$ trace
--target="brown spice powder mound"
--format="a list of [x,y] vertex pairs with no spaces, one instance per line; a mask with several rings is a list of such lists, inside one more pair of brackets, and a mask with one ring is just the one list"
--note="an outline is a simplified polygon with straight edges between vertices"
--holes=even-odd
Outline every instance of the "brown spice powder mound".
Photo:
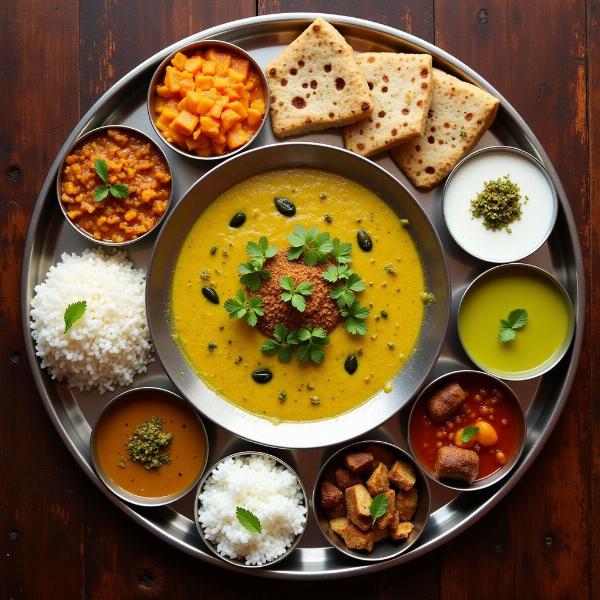
[[[283,324],[290,330],[297,329],[308,326],[318,326],[329,332],[334,329],[341,319],[339,309],[335,301],[329,296],[334,285],[324,280],[322,274],[327,265],[318,265],[314,267],[310,267],[299,261],[288,261],[286,251],[281,251],[264,264],[271,275],[271,279],[263,283],[256,295],[260,296],[263,301],[264,316],[258,319],[257,328],[264,334],[271,337],[276,324]],[[279,279],[282,275],[291,277],[296,285],[302,282],[310,282],[313,286],[313,293],[305,298],[306,302],[305,312],[300,312],[289,303],[282,301],[280,297],[284,290],[280,287]]]

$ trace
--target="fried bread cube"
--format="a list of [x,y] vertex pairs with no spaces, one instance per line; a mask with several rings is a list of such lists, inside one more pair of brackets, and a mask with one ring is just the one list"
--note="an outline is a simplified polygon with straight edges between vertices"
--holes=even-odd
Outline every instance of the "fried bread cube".
[[390,488],[388,473],[389,473],[388,469],[384,463],[380,462],[369,477],[366,483],[368,489],[372,496],[375,496],[386,491]]
[[427,403],[427,410],[432,421],[436,423],[442,423],[452,417],[461,407],[467,397],[465,392],[457,382],[453,382],[440,389],[430,397]]
[[395,540],[404,540],[408,538],[414,528],[413,523],[409,522],[400,522],[395,528],[390,530],[391,537]]
[[338,505],[342,503],[344,499],[344,495],[342,491],[334,485],[328,481],[324,481],[321,486],[320,494],[320,498],[321,504],[324,508],[330,508]]
[[348,519],[361,530],[366,531],[371,528],[371,521],[370,508],[372,499],[366,487],[362,484],[358,484],[345,489],[345,501]]
[[368,470],[373,466],[374,457],[372,453],[368,452],[352,452],[345,455],[344,461],[349,470],[355,473],[363,472]]
[[329,524],[331,529],[342,538],[347,547],[352,549],[372,551],[375,538],[375,533],[372,531],[364,532],[356,527],[345,517],[331,520]]
[[343,468],[338,468],[335,472],[335,478],[337,487],[343,490],[357,484],[361,482],[358,476]]
[[331,508],[325,508],[324,511],[328,519],[329,520],[336,519],[342,517],[346,517],[347,515],[345,503],[343,502]]
[[395,499],[395,492],[391,488],[382,493],[388,498],[387,508],[386,512],[381,517],[376,520],[375,527],[378,529],[386,529],[392,521],[393,517],[396,512]]
[[399,490],[408,491],[416,484],[416,479],[414,471],[411,465],[400,460],[396,460],[389,472],[389,479]]
[[410,521],[414,515],[418,504],[418,494],[417,489],[414,487],[406,492],[400,490],[396,491],[395,504],[399,517],[400,521]]

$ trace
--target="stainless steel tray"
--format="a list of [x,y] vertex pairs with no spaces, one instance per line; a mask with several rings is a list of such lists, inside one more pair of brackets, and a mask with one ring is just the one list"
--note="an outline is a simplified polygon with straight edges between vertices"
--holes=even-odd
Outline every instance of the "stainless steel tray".
[[[491,85],[458,60],[423,40],[381,24],[343,16],[323,15],[339,29],[356,51],[411,51],[432,53],[436,66],[484,88],[501,99],[501,107],[493,127],[478,144],[478,148],[496,144],[517,146],[539,158],[549,171],[559,195],[560,207],[557,223],[549,241],[526,261],[552,271],[567,288],[576,309],[577,328],[573,345],[561,363],[547,375],[531,381],[511,384],[527,411],[528,436],[524,452],[509,479],[479,492],[456,494],[432,482],[432,516],[417,545],[393,560],[374,564],[358,563],[328,546],[312,520],[298,549],[275,568],[252,571],[255,575],[293,579],[314,579],[350,576],[385,569],[405,563],[441,545],[475,522],[501,500],[525,473],[548,438],[567,399],[582,345],[585,286],[582,256],[574,220],[562,185],[544,150],[522,118]],[[149,58],[118,82],[95,103],[66,140],[52,166],[37,199],[28,234],[23,262],[21,310],[28,357],[40,395],[60,436],[86,474],[105,495],[126,514],[154,534],[191,555],[218,566],[237,569],[213,557],[198,536],[192,519],[193,493],[167,508],[142,509],[125,504],[105,488],[92,469],[89,448],[90,431],[101,409],[116,394],[79,393],[52,381],[40,368],[29,329],[29,306],[34,286],[42,280],[47,270],[66,251],[82,251],[87,243],[65,221],[57,202],[54,181],[59,167],[70,145],[82,132],[104,124],[134,125],[156,139],[145,105],[147,87],[154,69],[179,43]],[[294,13],[245,19],[225,24],[187,38],[185,42],[211,38],[232,42],[250,51],[263,67],[316,17],[314,13]],[[465,254],[451,239],[442,221],[440,187],[429,193],[414,192],[439,233],[446,253],[451,277],[453,304],[449,331],[439,360],[429,378],[454,369],[472,367],[460,346],[455,325],[457,303],[466,285],[487,266]],[[336,448],[274,451],[297,469],[310,493],[323,458]],[[187,188],[211,166],[186,159],[166,148],[175,173],[173,205],[180,199]],[[211,443],[210,465],[226,453],[258,447],[234,436],[214,423],[206,423]],[[372,438],[389,439],[408,449],[405,435],[410,404],[368,435]],[[129,256],[138,267],[146,268],[155,234],[128,248]],[[145,375],[137,377],[133,385],[159,385],[174,388],[156,361]],[[325,132],[300,138],[341,146],[340,132]],[[386,154],[376,161],[414,190]],[[276,142],[269,126],[265,127],[254,145]]]

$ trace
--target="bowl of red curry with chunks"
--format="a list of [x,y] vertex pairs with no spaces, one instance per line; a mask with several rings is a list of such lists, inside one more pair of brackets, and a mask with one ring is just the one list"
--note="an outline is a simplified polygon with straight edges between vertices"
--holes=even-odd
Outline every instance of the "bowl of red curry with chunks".
[[360,560],[374,562],[392,558],[404,552],[414,544],[425,528],[430,512],[430,492],[427,479],[418,465],[407,452],[388,442],[369,440],[354,443],[340,449],[327,459],[319,473],[313,493],[313,510],[322,533],[335,548],[346,555]]
[[494,484],[509,473],[521,455],[526,437],[525,414],[514,391],[503,381],[489,374],[472,370],[463,370],[448,373],[436,379],[423,389],[413,405],[408,424],[408,440],[412,453],[427,475],[445,487],[461,491],[480,489]]

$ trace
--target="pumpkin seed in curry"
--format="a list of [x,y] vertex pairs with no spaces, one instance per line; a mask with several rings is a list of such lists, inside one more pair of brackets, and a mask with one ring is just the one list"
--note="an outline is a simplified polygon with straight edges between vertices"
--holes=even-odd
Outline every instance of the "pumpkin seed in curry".
[[[171,303],[173,333],[188,360],[205,384],[229,401],[250,412],[277,420],[306,421],[332,417],[351,410],[379,392],[404,364],[414,348],[422,323],[424,307],[421,295],[425,290],[423,270],[409,230],[386,203],[366,188],[342,176],[315,169],[282,169],[254,176],[234,186],[211,203],[192,228],[180,254],[173,277]],[[363,284],[354,294],[359,312],[356,321],[365,325],[351,334],[347,324],[354,313],[330,295],[339,283],[327,283],[322,272],[338,263],[331,256],[309,267],[303,256],[290,259],[290,238],[300,225],[305,233],[313,227],[342,243],[353,242],[349,267]],[[254,267],[264,275],[251,276],[253,290],[240,282],[239,264],[248,264],[247,242],[257,243],[263,235],[277,251]],[[289,360],[282,360],[274,325],[284,325],[285,337],[305,327],[311,349],[302,351],[302,345],[291,344]],[[257,305],[255,327],[244,318],[229,318],[224,306],[229,298],[235,301],[241,291],[245,306]],[[198,272],[210,269],[214,289],[221,301],[218,306],[202,295]],[[296,211],[294,215],[282,215],[273,198],[292,198]],[[251,375],[261,368],[272,373],[268,382],[256,383]],[[344,361],[352,354],[360,357],[358,368],[350,375]],[[231,215],[244,213],[247,219],[237,230],[229,226]],[[260,350],[271,335],[273,353],[269,356]],[[293,279],[290,289],[280,288],[281,276]],[[210,251],[212,247],[228,248],[228,257]],[[218,347],[209,353],[206,344],[212,339]],[[396,272],[393,279],[385,268],[390,263]],[[285,386],[285,402],[280,399],[281,386]],[[389,319],[373,319],[383,311]],[[281,293],[287,294],[288,302],[278,300]],[[370,249],[366,251],[357,244],[359,239]],[[303,312],[292,306],[292,302],[305,307]],[[368,223],[368,239],[361,233]],[[333,218],[324,224],[324,212]],[[320,361],[312,360],[312,348]],[[301,363],[303,351],[307,360]]]

